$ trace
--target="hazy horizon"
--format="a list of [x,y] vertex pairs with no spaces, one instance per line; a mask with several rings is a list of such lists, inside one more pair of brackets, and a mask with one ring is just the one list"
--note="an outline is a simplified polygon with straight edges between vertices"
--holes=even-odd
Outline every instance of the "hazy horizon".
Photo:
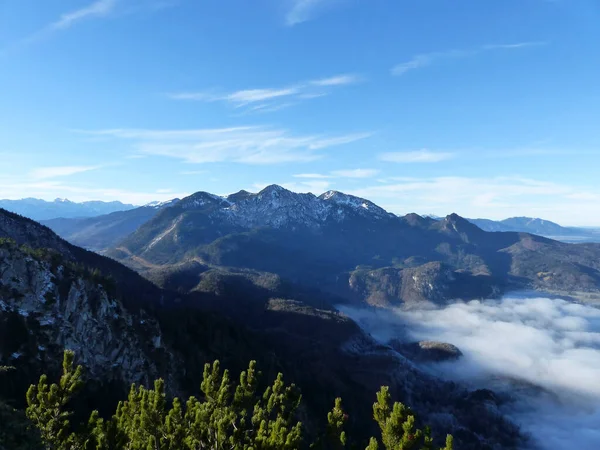
[[[463,217],[470,219],[486,219],[498,221],[515,218],[530,218],[548,220],[546,217],[520,216],[500,217],[495,218],[489,217],[467,217],[457,212],[453,211],[438,215],[423,211],[392,211],[383,205],[377,204],[387,211],[400,216],[412,213],[418,214],[422,216],[434,216],[442,218],[455,213]],[[45,198],[41,197],[18,197],[16,198],[0,198],[0,202],[4,200],[13,201],[27,200],[31,199],[36,200],[43,200],[48,202],[63,201],[70,201],[76,203],[81,203],[98,201],[103,202],[110,202],[115,201],[123,203],[125,205],[131,205],[139,207],[162,201],[155,200],[144,203],[129,203],[118,200],[105,200],[93,199],[76,201],[66,197]],[[600,222],[595,225],[582,226],[578,224],[573,224],[557,223],[560,225],[566,227],[588,228],[592,230],[600,228]],[[248,189],[241,189],[236,191],[225,193],[215,194],[223,197],[244,190],[257,193],[261,190],[255,188],[253,192]],[[196,192],[208,192],[200,190],[185,195],[181,197],[175,197],[164,200],[165,202],[177,198],[181,199]],[[298,192],[301,193],[311,193],[318,196],[327,191],[321,192],[308,192]],[[352,192],[343,192],[347,194],[354,195]],[[281,186],[288,189],[285,185]],[[261,188],[267,187],[266,185]],[[368,198],[366,200],[372,200]]]

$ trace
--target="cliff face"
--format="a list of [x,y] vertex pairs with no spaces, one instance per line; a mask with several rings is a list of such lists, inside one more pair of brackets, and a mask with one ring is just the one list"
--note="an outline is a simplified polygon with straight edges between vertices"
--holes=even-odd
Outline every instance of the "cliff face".
[[5,330],[0,341],[0,360],[11,365],[32,364],[36,361],[60,362],[60,355],[65,347],[76,352],[78,362],[84,365],[90,377],[129,384],[135,382],[146,383],[164,374],[160,367],[161,363],[171,363],[172,356],[163,343],[161,330],[156,321],[142,310],[131,312],[118,300],[112,296],[110,280],[92,272],[81,270],[55,253],[40,251],[32,251],[5,240],[0,245],[0,328]]
[[393,307],[409,307],[433,305],[443,305],[458,298],[468,299],[473,298],[484,298],[496,296],[500,291],[499,281],[487,276],[479,276],[468,273],[453,270],[449,265],[438,262],[432,262],[415,267],[401,268],[387,268],[367,270],[363,269],[354,271],[348,277],[348,296],[356,298],[358,302],[365,301],[372,306]]

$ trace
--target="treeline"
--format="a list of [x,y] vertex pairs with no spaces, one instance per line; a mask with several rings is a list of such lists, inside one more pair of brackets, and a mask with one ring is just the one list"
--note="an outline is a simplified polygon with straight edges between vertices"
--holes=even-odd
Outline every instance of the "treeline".
[[[164,380],[156,380],[153,389],[132,385],[127,400],[119,402],[115,414],[108,420],[101,418],[95,410],[84,424],[71,424],[73,414],[68,408],[71,399],[83,385],[81,366],[74,367],[74,352],[65,351],[61,375],[59,382],[50,384],[46,375],[41,376],[37,385],[32,385],[27,392],[27,407],[25,411],[30,427],[26,436],[29,443],[19,448],[36,448],[30,443],[37,439],[40,448],[51,450],[114,450],[118,449],[139,450],[292,450],[305,448],[338,450],[358,447],[345,427],[348,417],[339,398],[327,416],[327,421],[320,436],[312,443],[308,442],[301,422],[297,420],[302,395],[294,384],[286,384],[281,373],[263,393],[258,391],[261,375],[253,360],[235,383],[227,370],[221,370],[219,362],[205,365],[201,386],[202,398],[190,397],[185,403],[176,397],[171,403],[166,399]],[[428,450],[434,448],[430,428],[417,429],[413,412],[401,403],[392,403],[388,387],[382,387],[373,406],[373,416],[380,429],[380,436],[371,438],[366,450]],[[452,436],[447,436],[444,450],[452,450]],[[0,449],[18,447],[4,447],[0,432]],[[18,432],[24,436],[21,422]]]

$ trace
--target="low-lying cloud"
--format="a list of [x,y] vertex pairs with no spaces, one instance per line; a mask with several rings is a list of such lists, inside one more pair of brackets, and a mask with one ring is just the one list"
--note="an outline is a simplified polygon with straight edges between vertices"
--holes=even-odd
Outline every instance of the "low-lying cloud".
[[395,314],[382,314],[375,311],[341,308],[376,338],[384,342],[394,337],[411,341],[434,340],[452,343],[460,348],[464,355],[459,361],[433,365],[442,376],[462,381],[474,388],[484,387],[509,394],[516,400],[507,406],[507,412],[531,437],[532,446],[555,450],[576,448],[582,450],[600,449],[600,309],[559,299],[514,295],[497,301],[457,303],[441,309],[414,311],[395,310]]

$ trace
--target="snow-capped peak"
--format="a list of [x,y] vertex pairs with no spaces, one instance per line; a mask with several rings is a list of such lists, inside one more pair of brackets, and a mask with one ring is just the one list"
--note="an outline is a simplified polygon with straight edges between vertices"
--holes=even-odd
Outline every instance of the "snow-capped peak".
[[368,200],[348,194],[333,190],[331,190],[322,194],[319,198],[324,201],[333,203],[339,205],[345,205],[350,207],[357,211],[367,212],[376,216],[381,217],[390,215],[388,212]]
[[311,193],[296,193],[277,185],[269,185],[257,193],[242,191],[223,197],[218,196],[204,192],[198,192],[180,201],[179,206],[186,209],[202,209],[212,216],[224,216],[233,224],[244,227],[267,226],[278,228],[284,226],[318,228],[329,220],[339,222],[356,215],[366,218],[372,218],[379,219],[394,216],[371,202],[361,198],[335,191],[330,191],[317,197]]
[[183,207],[181,208],[191,209],[205,206],[210,204],[216,206],[226,207],[231,205],[231,202],[227,198],[206,192],[197,192],[183,199],[178,202],[178,206]]
[[148,207],[149,207],[157,209],[165,208],[166,207],[171,206],[180,201],[178,198],[177,198],[165,201],[156,201],[148,203],[143,206]]
[[64,198],[56,198],[54,201],[54,203],[74,203],[68,199]]

